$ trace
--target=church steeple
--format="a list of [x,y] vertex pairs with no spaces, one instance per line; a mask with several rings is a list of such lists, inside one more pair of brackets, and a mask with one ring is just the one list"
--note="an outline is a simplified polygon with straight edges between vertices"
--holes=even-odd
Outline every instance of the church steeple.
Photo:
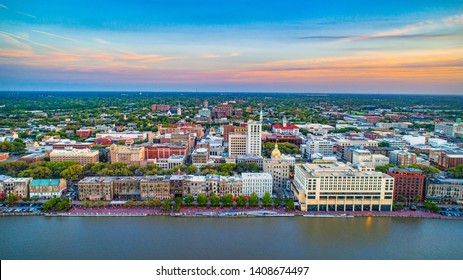
[[261,104],[260,117],[260,121],[262,125],[263,119],[263,115],[262,106]]

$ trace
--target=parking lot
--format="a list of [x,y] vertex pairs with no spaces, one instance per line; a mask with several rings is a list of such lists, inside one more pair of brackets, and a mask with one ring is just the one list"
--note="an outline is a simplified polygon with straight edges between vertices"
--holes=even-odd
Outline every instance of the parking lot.
[[5,214],[36,214],[41,213],[41,208],[40,204],[36,204],[33,203],[29,204],[20,204],[13,206],[4,205],[0,205],[0,213]]
[[440,215],[450,217],[463,217],[463,208],[461,207],[441,207],[441,211],[439,213]]

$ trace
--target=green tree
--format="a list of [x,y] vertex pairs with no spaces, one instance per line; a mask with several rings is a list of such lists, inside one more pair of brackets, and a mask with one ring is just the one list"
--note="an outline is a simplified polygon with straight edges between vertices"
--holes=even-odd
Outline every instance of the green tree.
[[223,203],[224,207],[231,207],[233,204],[233,195],[231,194],[225,194],[223,197]]
[[185,197],[185,201],[184,199],[186,206],[189,206],[190,207],[194,201],[194,197],[190,194],[189,194]]
[[256,207],[258,205],[259,201],[259,199],[256,193],[254,191],[250,196],[248,202],[249,202],[249,206],[252,207]]
[[30,169],[25,170],[20,173],[19,174],[20,177],[30,177],[38,179],[43,179],[50,178],[52,177],[52,173],[47,167],[39,166],[41,167],[37,167]]
[[268,192],[266,192],[263,197],[262,200],[262,202],[265,207],[269,207],[272,203],[272,199],[270,193]]
[[199,194],[197,198],[197,202],[198,206],[203,207],[207,205],[207,196],[205,194],[201,193],[202,194]]
[[18,202],[19,198],[16,194],[12,193],[11,192],[8,196],[8,203],[10,204],[14,204]]
[[288,198],[286,198],[285,201],[285,208],[290,211],[294,210],[294,201],[292,199]]
[[387,164],[385,165],[377,166],[375,169],[375,171],[384,173],[391,167],[395,167],[398,165],[392,164]]
[[219,207],[220,205],[220,198],[217,194],[213,193],[211,193],[210,197],[211,207]]
[[417,195],[415,196],[413,201],[415,202],[413,203],[417,203],[421,200],[421,196],[419,195]]
[[463,165],[457,165],[454,167],[450,167],[447,172],[448,172],[448,175],[453,178],[463,178]]
[[398,195],[398,201],[402,202],[404,205],[408,202],[407,201],[406,197],[402,195]]
[[389,143],[383,141],[378,143],[378,147],[388,147],[389,145]]
[[65,179],[70,181],[79,179],[82,175],[84,170],[83,167],[77,164],[69,166],[67,169],[66,169],[61,172],[61,177]]
[[436,213],[440,211],[440,207],[434,202],[424,202],[424,208],[428,210]]
[[237,206],[240,207],[245,207],[246,205],[247,200],[246,199],[244,196],[245,195],[240,195],[236,200]]
[[175,204],[173,206],[174,211],[178,212],[178,210],[179,212],[182,206],[182,198],[180,197],[178,197],[174,199]]
[[189,174],[195,174],[199,171],[198,170],[197,166],[193,165],[191,165],[187,167],[186,172]]
[[170,205],[172,201],[171,199],[165,199],[162,204],[162,210],[166,212],[169,211],[171,206]]
[[239,173],[243,173],[247,172],[256,173],[260,171],[262,171],[261,170],[260,166],[256,163],[253,162],[249,163],[241,162],[243,163],[238,163],[235,167],[235,171]]
[[69,199],[63,199],[57,203],[55,207],[57,211],[68,211],[70,209],[71,205]]
[[134,201],[133,200],[129,200],[125,202],[124,201],[124,206],[127,207],[135,206],[134,205]]
[[282,200],[282,199],[277,197],[277,198],[274,199],[274,207],[278,208],[281,204]]

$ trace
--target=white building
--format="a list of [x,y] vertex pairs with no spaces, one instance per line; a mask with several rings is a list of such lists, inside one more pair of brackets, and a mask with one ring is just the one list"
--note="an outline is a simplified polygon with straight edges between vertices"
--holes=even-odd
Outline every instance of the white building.
[[372,171],[361,171],[345,164],[341,163],[335,163],[331,164],[308,164],[296,165],[295,170],[295,178],[292,185],[292,189],[295,197],[299,201],[302,211],[392,211],[394,184],[394,178],[386,174]]
[[446,136],[450,137],[454,137],[457,132],[463,131],[463,123],[454,122],[456,123],[450,122],[444,122],[440,123],[436,123],[435,126],[435,133],[440,133],[445,135]]
[[434,148],[437,148],[445,144],[447,144],[447,140],[442,139],[438,138],[429,138],[428,141],[429,145]]
[[244,195],[248,196],[255,192],[259,197],[263,197],[266,192],[272,194],[273,184],[273,180],[271,175],[267,173],[242,173],[242,181],[243,189],[242,191]]
[[411,147],[414,147],[418,145],[424,145],[426,142],[426,138],[423,136],[406,135],[402,137],[404,141],[408,143]]
[[310,139],[306,142],[305,146],[304,155],[307,159],[311,160],[313,155],[316,154],[321,154],[324,156],[331,156],[333,155],[333,151],[334,143],[328,140],[320,139]]
[[246,152],[246,154],[255,155],[261,156],[262,152],[262,123],[260,122],[252,121],[248,121],[247,126]]

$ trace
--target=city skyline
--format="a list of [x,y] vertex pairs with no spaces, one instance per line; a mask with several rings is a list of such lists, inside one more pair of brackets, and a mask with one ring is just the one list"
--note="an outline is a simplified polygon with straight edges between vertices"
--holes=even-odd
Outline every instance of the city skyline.
[[19,2],[0,0],[0,90],[93,90],[168,91],[247,91],[343,93],[404,93],[463,94],[463,3],[459,1],[408,1],[399,5],[391,5],[387,1],[345,3],[338,0],[329,7],[321,2],[292,1],[283,3],[276,1],[236,1],[232,4],[223,5],[214,2],[172,1],[168,3],[100,1],[96,3],[88,1],[80,1],[78,6],[49,0],[47,6],[38,1]]

